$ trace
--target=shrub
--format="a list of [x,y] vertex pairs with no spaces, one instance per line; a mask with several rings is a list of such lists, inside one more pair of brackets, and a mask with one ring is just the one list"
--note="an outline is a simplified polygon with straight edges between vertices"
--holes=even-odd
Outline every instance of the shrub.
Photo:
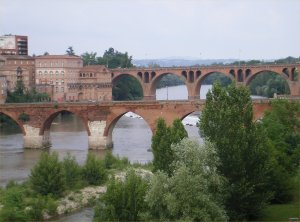
[[101,201],[95,209],[95,221],[136,221],[141,219],[140,215],[145,209],[146,205],[144,201],[145,196],[147,188],[147,183],[140,177],[135,174],[134,170],[130,170],[127,174],[124,181],[112,179],[108,185],[107,191],[101,199]]
[[29,177],[30,184],[33,190],[42,195],[46,195],[51,194],[56,197],[61,196],[65,190],[66,186],[65,177],[63,168],[62,164],[58,159],[58,155],[55,151],[51,154],[44,152],[41,156],[39,161],[33,168]]
[[89,185],[99,185],[105,182],[107,176],[103,161],[100,160],[96,158],[94,154],[89,153],[85,164],[83,168],[83,177]]
[[74,156],[72,156],[68,153],[66,157],[63,159],[62,164],[66,181],[66,187],[69,189],[75,189],[79,187],[80,186],[81,176],[81,169],[77,162],[76,161]]
[[111,151],[107,151],[105,155],[104,161],[104,165],[106,169],[123,169],[127,166],[130,165],[129,159],[125,157],[121,158],[117,156],[117,157],[113,155]]

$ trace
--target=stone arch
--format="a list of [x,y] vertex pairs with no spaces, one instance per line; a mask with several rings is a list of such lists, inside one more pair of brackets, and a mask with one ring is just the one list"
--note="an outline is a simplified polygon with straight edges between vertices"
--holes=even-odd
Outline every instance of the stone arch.
[[174,75],[176,76],[184,82],[186,87],[187,87],[187,91],[188,90],[187,81],[187,79],[183,78],[184,77],[176,73],[166,72],[164,73],[162,73],[156,76],[151,82],[150,91],[151,95],[155,95],[157,83],[161,80],[162,77],[169,74]]
[[209,72],[201,75],[200,78],[197,79],[194,90],[194,95],[197,96],[199,95],[199,99],[200,97],[199,93],[201,88],[202,83],[206,78],[212,74],[217,73],[229,78],[232,82],[235,81],[235,77],[233,77],[233,76],[229,74],[229,75],[222,72],[216,71],[211,71],[213,72]]
[[151,125],[147,119],[145,119],[141,113],[135,110],[124,110],[120,112],[120,113],[113,117],[111,121],[107,122],[104,132],[104,136],[108,137],[107,138],[107,142],[108,146],[111,146],[113,144],[112,137],[112,133],[115,127],[115,126],[122,116],[124,116],[126,113],[131,112],[136,114],[143,118],[143,119],[151,131],[153,135],[154,131],[154,130],[151,126]]
[[272,70],[267,70],[267,69],[265,70],[261,70],[257,72],[252,74],[245,79],[245,85],[248,86],[249,86],[249,85],[251,82],[256,76],[265,72],[271,72],[276,74],[282,77],[286,81],[288,85],[290,90],[291,90],[291,86],[289,80],[288,82],[288,77],[287,75],[283,73],[281,74],[277,72]]
[[297,81],[298,80],[299,70],[298,71],[297,67],[293,67],[291,70],[291,80],[293,81]]
[[88,121],[78,113],[74,111],[66,109],[59,109],[49,114],[44,120],[42,124],[42,126],[40,130],[39,135],[44,135],[45,132],[49,132],[50,130],[51,125],[54,119],[61,113],[65,111],[71,113],[77,117],[81,120],[86,130],[88,136],[92,135],[91,134],[88,125]]
[[189,74],[188,77],[189,83],[193,83],[195,78],[194,77],[194,71],[190,70],[188,74]]
[[23,123],[16,118],[15,116],[10,114],[10,113],[3,111],[0,110],[0,114],[2,114],[8,117],[14,121],[19,127],[23,135],[26,135],[26,131],[25,131]]
[[244,80],[244,74],[242,69],[239,69],[237,75],[238,73],[237,77],[237,81],[239,82],[243,82]]
[[150,81],[150,77],[149,72],[145,72],[144,75],[144,83],[149,83]]

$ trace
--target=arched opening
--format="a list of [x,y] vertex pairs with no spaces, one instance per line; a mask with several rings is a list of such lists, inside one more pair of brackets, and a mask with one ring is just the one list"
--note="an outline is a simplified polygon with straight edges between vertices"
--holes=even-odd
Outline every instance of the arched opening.
[[142,79],[142,72],[138,72],[138,76],[140,79],[141,81]]
[[199,129],[199,119],[201,115],[201,112],[199,111],[195,111],[191,113],[190,113],[182,118],[182,122],[184,126],[186,131],[187,131],[188,135],[189,138],[198,141],[199,143],[203,143],[203,140],[200,134]]
[[112,80],[113,87],[112,90],[113,100],[118,101],[138,100],[144,99],[143,98],[143,89],[139,80],[132,76],[128,74],[123,74]]
[[151,91],[156,93],[156,100],[187,100],[188,98],[188,92],[186,84],[185,86],[185,81],[183,78],[171,73],[166,73],[157,77],[153,82]]
[[58,153],[64,155],[68,152],[75,156],[80,162],[85,160],[88,149],[88,136],[87,127],[81,118],[71,112],[65,110],[61,110],[52,114],[48,118],[45,122],[41,132],[45,136],[49,136],[50,147],[52,151],[53,150],[58,151]]
[[144,83],[149,83],[149,74],[150,73],[146,72],[144,74]]
[[285,74],[281,75],[277,73],[269,71],[263,71],[253,75],[251,79],[248,79],[247,84],[249,87],[251,94],[255,97],[256,96],[272,98],[275,94],[279,95],[290,94],[290,91],[289,86],[286,80]]
[[186,71],[182,71],[181,75],[186,81],[187,79],[187,72]]
[[246,69],[246,78],[248,78],[252,73],[250,69]]
[[189,83],[193,83],[194,81],[194,72],[193,71],[189,71]]
[[0,153],[3,154],[17,152],[23,149],[23,131],[20,125],[8,115],[5,114],[0,112]]
[[281,71],[288,77],[290,76],[290,74],[288,68],[285,68]]
[[78,94],[78,101],[82,101],[83,99],[83,93],[81,92],[79,93]]
[[243,70],[241,69],[239,69],[238,72],[238,82],[243,82],[244,78],[243,74]]
[[149,126],[145,120],[140,116],[132,112],[128,112],[120,115],[113,121],[109,127],[108,132],[108,141],[113,142],[113,154],[118,155],[122,157],[126,157],[132,162],[137,162],[146,163],[152,160],[153,156],[151,152],[148,151],[151,149],[151,144],[152,132]]
[[292,67],[292,81],[298,81],[298,70],[295,66],[293,69]]
[[235,70],[233,69],[231,69],[229,73],[234,79],[236,75],[235,74]]
[[211,72],[202,77],[197,83],[197,88],[196,86],[197,93],[196,91],[197,95],[199,92],[200,96],[200,99],[206,99],[206,95],[210,89],[212,89],[213,84],[218,81],[220,82],[221,86],[225,87],[231,84],[233,79],[232,75],[231,77],[219,72]]
[[196,72],[196,79],[198,79],[201,75],[201,71],[199,70],[197,71]]

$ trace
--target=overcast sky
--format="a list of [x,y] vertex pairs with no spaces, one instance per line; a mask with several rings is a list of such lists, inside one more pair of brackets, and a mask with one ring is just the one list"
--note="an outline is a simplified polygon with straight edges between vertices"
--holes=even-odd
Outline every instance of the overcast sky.
[[29,36],[29,54],[42,54],[46,51],[52,54],[64,54],[68,46],[72,46],[77,54],[94,51],[100,56],[104,51],[110,47],[122,52],[126,51],[136,59],[147,58],[186,57],[206,59],[227,58],[254,59],[265,59],[280,58],[288,56],[300,57],[300,0],[0,0],[0,35],[7,34],[17,34]]

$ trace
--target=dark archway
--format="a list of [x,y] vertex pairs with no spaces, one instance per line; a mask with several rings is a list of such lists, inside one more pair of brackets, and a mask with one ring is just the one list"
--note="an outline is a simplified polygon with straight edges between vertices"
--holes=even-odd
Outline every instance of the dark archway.
[[156,95],[156,100],[187,100],[188,98],[188,91],[185,82],[187,81],[184,76],[179,77],[178,75],[171,73],[164,73],[155,78],[152,83],[151,90],[152,95]]
[[0,112],[0,151],[3,155],[17,152],[22,152],[23,146],[23,135],[25,135],[25,133],[23,127],[10,116],[6,113]]
[[220,82],[223,87],[225,87],[231,84],[234,79],[235,78],[231,75],[227,75],[223,73],[219,72],[210,72],[200,77],[198,81],[197,82],[195,90],[196,90],[195,95],[199,95],[200,93],[200,99],[205,99],[206,97],[207,92],[211,89],[213,84],[218,81]]
[[277,95],[290,94],[290,89],[287,80],[288,76],[285,73],[281,75],[277,73],[270,71],[265,70],[254,74],[248,79],[247,80],[246,84],[249,88],[251,93],[251,95],[259,96],[271,98],[276,94]]
[[[127,74],[122,74],[112,79],[113,89],[112,87],[113,100],[118,101],[137,100],[142,100],[143,98],[143,89],[141,84],[141,80],[139,80],[131,75]],[[149,79],[149,74],[148,77]]]
[[141,161],[143,164],[152,160],[152,153],[148,151],[151,147],[152,132],[147,122],[139,115],[135,113],[129,111],[121,114],[114,119],[108,127],[107,134],[107,139],[108,143],[113,144],[113,154],[123,157],[127,157],[131,162]]

